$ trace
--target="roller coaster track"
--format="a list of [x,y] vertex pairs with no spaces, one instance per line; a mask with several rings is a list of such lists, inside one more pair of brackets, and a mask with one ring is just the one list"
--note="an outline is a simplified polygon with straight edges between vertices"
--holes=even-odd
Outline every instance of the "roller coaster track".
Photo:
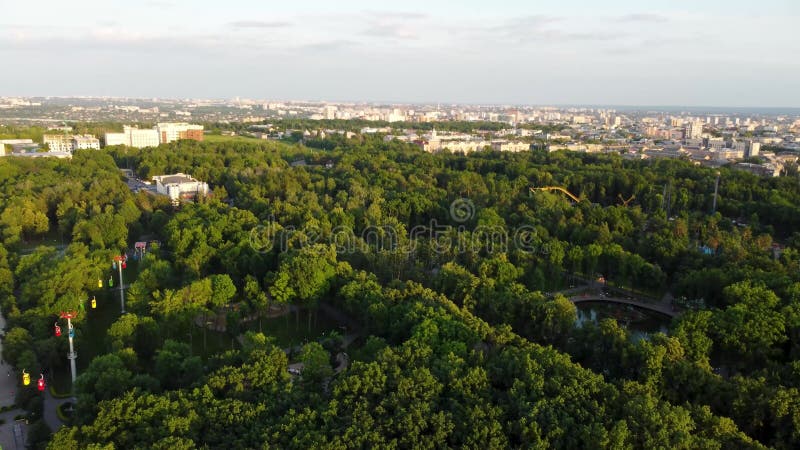
[[580,204],[581,199],[576,196],[565,189],[561,187],[557,186],[546,186],[542,187],[531,187],[530,190],[531,192],[540,191],[557,191],[563,193],[575,202]]

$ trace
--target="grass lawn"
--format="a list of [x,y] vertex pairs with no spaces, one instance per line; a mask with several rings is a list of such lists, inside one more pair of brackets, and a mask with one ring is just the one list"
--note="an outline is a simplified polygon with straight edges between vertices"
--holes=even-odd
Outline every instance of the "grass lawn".
[[[93,358],[111,351],[110,344],[106,336],[109,328],[120,316],[119,285],[118,272],[112,269],[110,261],[108,270],[103,276],[103,286],[90,294],[97,298],[97,309],[91,309],[90,300],[85,303],[86,315],[76,330],[75,349],[78,354],[77,364],[78,374],[87,368]],[[293,313],[283,317],[260,319],[242,325],[242,331],[262,331],[265,335],[274,337],[277,344],[282,348],[294,347],[317,339],[327,332],[335,330],[341,332],[342,324],[320,310],[315,312],[309,329],[308,311],[300,310],[299,318]],[[201,355],[205,357],[238,347],[238,343],[229,333],[207,330],[197,327],[192,329],[191,336],[186,332],[179,336],[169,336],[172,339],[190,344],[194,355]],[[53,367],[50,380],[57,392],[68,393],[71,389],[71,381],[69,365],[66,361],[62,367]],[[130,258],[123,272],[126,286],[132,283],[137,277],[139,270],[139,262]],[[114,287],[108,287],[108,276],[114,276]],[[66,340],[66,325],[62,319],[61,324]]]
[[[92,292],[85,303],[85,316],[81,322],[76,328],[76,336],[74,340],[75,350],[78,354],[77,365],[78,374],[87,368],[92,359],[111,350],[110,344],[106,338],[107,331],[114,322],[119,318],[121,309],[120,305],[119,284],[119,271],[113,269],[109,260],[108,271],[103,274],[103,287]],[[70,392],[71,380],[69,365],[64,354],[65,362],[63,367],[53,368],[52,381],[57,392],[62,393]],[[129,258],[127,268],[123,270],[123,278],[127,286],[135,280],[139,270],[139,262]],[[65,320],[59,320],[63,332],[64,339],[66,339],[67,329]],[[91,296],[95,296],[97,303],[97,309],[91,309]],[[113,276],[114,286],[109,288],[108,279]]]
[[205,358],[229,350],[239,347],[239,345],[235,338],[226,333],[210,330],[204,330],[200,327],[195,327],[192,331],[191,341],[188,335],[179,340],[191,345],[192,349],[192,354],[201,356]]
[[314,341],[327,332],[334,331],[342,332],[340,323],[320,310],[315,313],[316,320],[312,317],[310,330],[308,326],[308,314],[307,310],[301,310],[299,320],[294,312],[286,316],[274,318],[266,318],[248,323],[243,326],[243,331],[248,331],[262,332],[268,336],[274,337],[278,346],[285,348],[300,345],[308,341]]
[[20,254],[28,254],[32,253],[40,246],[49,246],[57,248],[57,249],[67,247],[65,246],[71,242],[68,236],[66,240],[57,230],[50,230],[48,233],[42,236],[37,239],[33,239],[29,241],[23,241],[20,246]]
[[237,142],[265,142],[264,140],[252,137],[246,136],[234,136],[212,135],[204,135],[204,141],[214,143]]

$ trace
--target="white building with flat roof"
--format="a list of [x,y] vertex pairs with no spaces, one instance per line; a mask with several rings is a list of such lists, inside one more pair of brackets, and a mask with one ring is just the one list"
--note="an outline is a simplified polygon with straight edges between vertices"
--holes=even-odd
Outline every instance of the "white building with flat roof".
[[156,185],[156,191],[163,195],[167,195],[171,200],[175,201],[192,199],[196,199],[198,195],[207,195],[209,190],[208,184],[193,178],[189,175],[181,173],[170,175],[154,176],[153,181]]
[[104,140],[105,146],[129,145],[130,141],[128,135],[124,133],[105,133]]
[[124,125],[122,133],[105,133],[105,146],[120,145],[124,145],[137,148],[156,147],[159,145],[159,132],[155,129],[140,129]]
[[45,134],[43,137],[43,144],[47,145],[50,152],[72,152],[79,149],[100,149],[100,144],[98,139],[90,135],[69,135],[57,134],[53,135],[49,134]]
[[127,133],[128,133],[131,147],[139,148],[152,147],[156,147],[160,144],[158,133],[156,130],[148,129],[128,128]]
[[[36,158],[47,158],[68,159],[72,159],[72,153],[70,152],[51,151],[45,152],[40,152],[31,151],[27,152],[13,152],[4,156],[15,157]],[[0,156],[3,156],[1,153]]]
[[83,149],[100,150],[100,140],[91,135],[76,135],[72,137],[73,150],[85,150]]
[[505,140],[491,140],[491,146],[492,150],[496,151],[509,152],[520,152],[529,151],[531,147],[530,143],[522,142],[517,142]]
[[155,128],[158,134],[160,144],[168,143],[183,139],[190,139],[199,141],[203,141],[203,133],[204,127],[201,125],[196,125],[185,123],[158,123]]
[[11,146],[13,151],[13,146],[17,145],[33,145],[34,143],[32,139],[0,139],[0,156],[4,156],[6,149],[6,145]]
[[28,144],[32,144],[34,143],[32,139],[2,139],[1,141],[0,139],[0,144],[7,145]]
[[43,137],[43,144],[48,146],[50,152],[71,152],[73,149],[72,137],[70,136],[58,134],[59,135],[49,135],[45,134]]

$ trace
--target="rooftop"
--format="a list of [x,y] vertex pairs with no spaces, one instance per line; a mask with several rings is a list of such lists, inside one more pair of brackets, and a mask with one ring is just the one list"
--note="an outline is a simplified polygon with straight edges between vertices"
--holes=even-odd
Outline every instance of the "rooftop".
[[174,184],[197,182],[198,180],[194,178],[189,175],[181,173],[176,173],[178,174],[155,176],[154,175],[153,180],[159,182],[163,185]]
[[177,184],[191,182],[196,181],[192,177],[186,176],[180,176],[174,175],[176,176],[166,176],[161,178],[160,180],[162,184]]

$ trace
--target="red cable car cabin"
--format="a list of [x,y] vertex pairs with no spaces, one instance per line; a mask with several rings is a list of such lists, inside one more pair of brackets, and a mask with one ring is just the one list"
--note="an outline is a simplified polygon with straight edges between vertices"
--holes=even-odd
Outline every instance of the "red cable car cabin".
[[37,387],[39,391],[44,391],[46,386],[45,381],[43,375],[40,375],[40,378],[37,383]]

